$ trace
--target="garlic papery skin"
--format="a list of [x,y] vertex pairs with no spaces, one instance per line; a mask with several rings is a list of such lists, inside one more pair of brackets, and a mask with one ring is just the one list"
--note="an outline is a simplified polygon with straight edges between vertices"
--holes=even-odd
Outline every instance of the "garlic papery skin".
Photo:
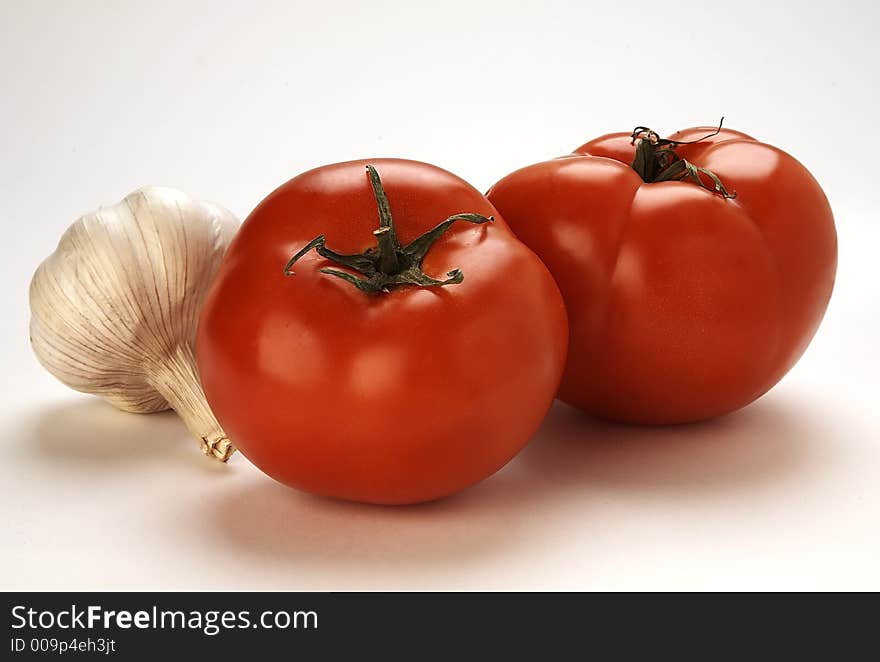
[[228,246],[240,224],[234,215],[220,206],[195,199],[179,191],[162,187],[148,187],[133,192],[116,205],[101,208],[76,220],[62,236],[55,251],[37,268],[30,285],[31,343],[39,362],[63,383],[79,391],[100,396],[121,410],[138,413],[151,413],[173,408],[180,416],[205,453],[225,462],[235,449],[210,410],[198,378],[193,348],[200,307]]

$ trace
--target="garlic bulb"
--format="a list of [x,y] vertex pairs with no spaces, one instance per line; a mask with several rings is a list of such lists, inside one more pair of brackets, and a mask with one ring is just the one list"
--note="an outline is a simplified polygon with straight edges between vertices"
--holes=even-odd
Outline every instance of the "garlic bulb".
[[137,413],[153,413],[173,407],[207,454],[225,462],[235,449],[211,412],[200,385],[194,358],[194,340],[201,303],[239,223],[229,211],[169,188],[148,187],[133,192],[117,204],[81,217],[64,233],[56,249],[38,268],[30,284],[31,342],[38,359],[47,370],[73,389],[101,396],[119,409]]

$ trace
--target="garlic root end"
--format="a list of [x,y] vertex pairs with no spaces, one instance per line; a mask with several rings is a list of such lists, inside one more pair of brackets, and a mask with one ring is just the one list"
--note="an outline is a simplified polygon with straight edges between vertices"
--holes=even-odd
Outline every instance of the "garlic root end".
[[228,437],[223,436],[218,438],[210,439],[202,437],[202,450],[205,455],[215,458],[221,462],[227,462],[237,449]]

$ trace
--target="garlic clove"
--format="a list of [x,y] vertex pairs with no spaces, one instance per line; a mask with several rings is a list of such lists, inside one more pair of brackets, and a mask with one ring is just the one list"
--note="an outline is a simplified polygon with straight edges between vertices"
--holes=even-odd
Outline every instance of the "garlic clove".
[[167,187],[147,187],[133,192],[116,205],[101,208],[76,220],[63,235],[55,251],[38,266],[30,285],[31,343],[38,360],[52,374],[71,388],[102,397],[121,410],[138,413],[150,413],[172,408],[180,415],[190,432],[199,440],[205,453],[225,462],[235,449],[210,410],[200,385],[194,355],[194,342],[200,307],[228,246],[238,227],[238,220],[228,210]]

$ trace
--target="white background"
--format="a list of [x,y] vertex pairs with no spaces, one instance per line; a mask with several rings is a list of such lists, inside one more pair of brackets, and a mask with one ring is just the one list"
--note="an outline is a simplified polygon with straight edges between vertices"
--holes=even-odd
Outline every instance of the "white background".
[[[874,1],[796,2],[442,2],[26,2],[1,0],[0,21],[0,197],[2,204],[3,397],[0,401],[0,589],[880,589],[880,413],[878,409],[878,175],[877,5]],[[173,414],[137,417],[67,390],[39,367],[28,346],[27,284],[33,271],[74,218],[146,184],[166,184],[220,202],[243,218],[266,193],[298,172],[325,163],[372,156],[405,156],[442,165],[483,189],[514,168],[567,152],[593,136],[646,123],[663,132],[715,121],[725,113],[729,125],[788,150],[809,166],[826,190],[836,214],[840,244],[839,280],[825,321],[804,359],[768,396],[739,413],[705,424],[655,429],[598,424],[559,404],[526,451],[495,477],[456,497],[420,507],[379,508],[310,497],[279,486],[238,456],[226,467],[204,459]]]

